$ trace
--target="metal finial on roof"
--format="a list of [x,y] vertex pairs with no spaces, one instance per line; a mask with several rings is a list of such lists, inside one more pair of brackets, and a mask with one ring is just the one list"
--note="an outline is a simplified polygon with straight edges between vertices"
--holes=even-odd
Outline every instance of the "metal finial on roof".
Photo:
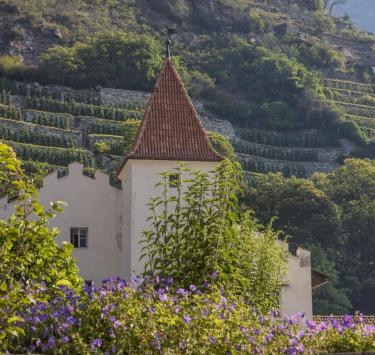
[[165,43],[166,43],[166,58],[170,59],[171,57],[170,47],[172,43],[173,42],[169,39],[167,39]]
[[170,59],[171,57],[171,52],[170,48],[171,48],[172,41],[171,39],[172,35],[177,33],[177,30],[173,28],[169,28],[167,32],[168,39],[167,39],[165,43],[166,43],[166,58]]

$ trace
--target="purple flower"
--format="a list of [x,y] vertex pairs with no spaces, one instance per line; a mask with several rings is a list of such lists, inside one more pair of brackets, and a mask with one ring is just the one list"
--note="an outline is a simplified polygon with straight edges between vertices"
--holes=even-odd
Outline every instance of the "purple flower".
[[91,342],[90,347],[92,351],[96,350],[96,349],[101,347],[102,343],[102,340],[100,338],[96,338],[98,339],[95,339]]
[[223,320],[225,320],[225,316],[222,312],[220,315],[220,318]]
[[212,336],[210,334],[209,339],[212,344],[216,344],[216,339]]
[[187,324],[190,324],[191,322],[191,317],[189,315],[185,315],[182,317],[183,321]]
[[203,285],[203,288],[208,289],[209,288],[211,284],[207,281],[205,281]]
[[151,305],[149,309],[152,314],[155,313],[155,308],[152,306]]
[[178,288],[176,291],[176,294],[180,296],[184,296],[188,294],[188,291],[182,288]]
[[322,331],[326,331],[328,328],[326,322],[321,322],[319,325],[319,330]]
[[266,344],[268,344],[271,340],[273,338],[273,334],[267,334],[266,337]]
[[241,325],[239,327],[242,332],[246,332],[247,330],[247,328]]
[[178,306],[176,306],[174,310],[176,312],[174,313],[179,313],[180,311],[180,307]]
[[315,321],[307,320],[307,327],[311,330],[315,331],[317,327],[317,325]]
[[349,315],[344,315],[343,320],[343,325],[345,328],[349,328],[352,327],[353,323],[353,317]]
[[116,329],[120,326],[120,322],[113,316],[112,316],[108,318],[110,319],[109,320],[112,322],[114,329]]
[[296,337],[298,340],[304,336],[305,332],[302,330],[298,332],[296,336]]
[[169,286],[173,284],[173,277],[169,276],[166,278],[165,284],[166,282],[166,285],[170,285]]
[[56,344],[55,337],[51,336],[53,337],[51,337],[48,339],[48,343],[47,345],[48,349],[50,349],[54,348]]
[[207,310],[203,309],[202,308],[201,312],[202,315],[205,319],[207,316],[208,315]]
[[70,340],[68,336],[66,336],[66,335],[62,337],[62,343],[65,344],[69,343],[69,339]]
[[195,292],[197,289],[198,288],[194,285],[192,283],[189,287],[189,288],[191,292]]
[[216,280],[217,279],[219,274],[218,273],[217,271],[213,271],[211,274],[211,278],[214,280]]
[[159,297],[160,301],[165,302],[169,299],[168,298],[167,294],[164,293],[160,294],[159,292]]

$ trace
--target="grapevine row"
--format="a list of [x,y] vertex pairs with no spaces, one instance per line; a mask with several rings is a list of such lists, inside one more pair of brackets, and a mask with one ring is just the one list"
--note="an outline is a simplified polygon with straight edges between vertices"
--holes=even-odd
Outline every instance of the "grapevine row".
[[368,106],[364,105],[353,104],[335,101],[330,101],[330,102],[343,108],[348,114],[356,116],[370,117],[375,118],[375,107]]
[[262,173],[275,172],[282,172],[286,176],[291,177],[289,176],[305,177],[308,175],[304,166],[296,164],[292,164],[272,162],[268,162],[263,160],[251,159],[246,160],[242,160],[241,162],[243,166],[246,171]]
[[318,152],[315,150],[287,149],[282,148],[274,146],[268,146],[250,143],[236,140],[232,143],[237,153],[239,153],[259,156],[271,159],[293,161],[318,161],[319,159]]
[[352,92],[343,91],[327,90],[327,89],[324,91],[327,98],[332,101],[336,101],[338,102],[359,105],[364,105],[366,106],[375,107],[375,96],[369,95],[368,94],[362,95],[354,95],[350,93]]
[[372,94],[373,92],[374,94],[374,88],[372,85],[355,82],[341,80],[331,79],[323,79],[323,84],[328,87],[330,87],[336,89],[344,89],[352,91],[360,91]]
[[4,123],[0,125],[0,138],[17,142],[21,142],[47,146],[70,148],[74,147],[74,142],[71,136],[67,134],[49,134],[52,132],[47,133],[43,127],[38,131],[37,127],[31,127],[25,124],[24,127],[16,127],[16,129],[11,129],[9,126],[8,128],[9,122],[5,119],[0,118],[0,123]]
[[343,117],[345,121],[354,122],[358,124],[358,126],[362,127],[373,128],[375,129],[375,119],[366,117],[356,116],[347,114]]
[[71,117],[67,114],[58,114],[50,113],[42,111],[30,110],[22,110],[14,106],[10,106],[0,105],[0,116],[12,120],[29,122],[43,126],[48,126],[63,129],[65,130],[71,128]]
[[[103,98],[99,93],[88,90],[74,90],[66,88],[51,86],[44,87],[37,84],[17,82],[6,79],[0,79],[0,90],[4,90],[14,95],[37,97],[50,97],[55,100],[64,101],[68,103],[80,103],[98,106],[103,106],[104,102]],[[144,109],[144,102],[141,100],[134,100],[134,99],[121,106],[133,110],[140,110]]]
[[257,129],[238,129],[237,132],[240,138],[254,143],[284,147],[314,148],[319,147],[337,146],[339,142],[339,136],[337,132],[307,131],[303,131],[297,134],[297,133],[290,134]]
[[68,113],[74,116],[89,116],[106,119],[117,121],[124,121],[130,118],[136,118],[141,119],[143,115],[141,111],[134,111],[119,109],[113,107],[88,105],[80,103],[68,103],[63,101],[55,100],[51,98],[40,98],[27,96],[25,99],[25,107],[38,110],[52,112]]
[[75,149],[55,148],[57,147],[51,148],[42,146],[20,143],[9,141],[5,141],[5,143],[13,147],[18,157],[24,160],[29,160],[49,163],[49,164],[65,166],[69,165],[72,162],[76,161],[80,162],[86,166],[93,166],[93,158],[92,154],[88,151]]

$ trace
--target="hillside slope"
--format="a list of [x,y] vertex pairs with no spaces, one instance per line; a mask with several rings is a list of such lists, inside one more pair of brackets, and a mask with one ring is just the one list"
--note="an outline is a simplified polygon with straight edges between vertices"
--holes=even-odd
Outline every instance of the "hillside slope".
[[[62,84],[80,88],[112,87],[150,92],[160,66],[167,28],[177,28],[177,34],[173,35],[173,52],[176,64],[192,96],[201,102],[208,116],[228,121],[223,132],[229,136],[246,170],[259,172],[282,171],[287,175],[308,176],[317,171],[330,171],[338,167],[343,158],[353,153],[360,145],[367,155],[367,146],[373,139],[374,99],[370,66],[375,57],[372,48],[375,38],[357,30],[343,20],[328,17],[316,6],[316,2],[285,1],[177,0],[131,0],[94,2],[83,0],[72,2],[53,0],[32,1],[2,0],[0,4],[0,15],[2,26],[0,52],[13,58],[2,57],[0,69],[8,78],[3,90],[19,97],[16,81],[38,81],[44,84]],[[47,104],[49,92],[38,99],[44,103],[27,101],[27,109],[36,108],[48,113],[70,113],[70,109],[56,102]],[[94,152],[97,139],[90,136],[98,133],[89,129],[89,139],[74,146]],[[126,118],[141,118],[141,111],[134,113],[125,105]],[[77,123],[77,119],[72,119],[79,130],[86,132],[87,123]],[[101,137],[114,146],[121,137]],[[25,100],[14,99],[15,106],[25,109]],[[92,108],[88,107],[81,116],[92,116]],[[116,31],[127,32],[126,36],[118,35]],[[19,137],[18,142],[30,143]],[[118,156],[121,151],[117,143]]]

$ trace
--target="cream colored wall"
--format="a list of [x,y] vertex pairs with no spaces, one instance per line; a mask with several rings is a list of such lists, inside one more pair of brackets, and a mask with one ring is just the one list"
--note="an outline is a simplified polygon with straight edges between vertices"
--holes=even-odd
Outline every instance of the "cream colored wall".
[[[62,213],[59,213],[55,219],[51,221],[51,226],[56,227],[61,231],[57,239],[58,243],[65,241],[70,242],[70,227],[88,227],[88,248],[74,249],[73,255],[77,261],[81,276],[86,280],[92,280],[97,283],[106,278],[114,276],[126,276],[121,268],[121,229],[120,214],[122,191],[109,185],[109,176],[97,171],[95,179],[82,175],[83,166],[78,163],[74,163],[69,166],[69,174],[58,179],[56,172],[45,177],[43,186],[40,190],[40,201],[45,206],[49,206],[49,201],[64,201],[68,204]],[[8,217],[13,212],[13,205],[7,205],[4,198],[0,203],[0,219]]]
[[[119,177],[122,181],[123,191],[124,211],[127,211],[127,217],[123,219],[124,239],[128,241],[131,245],[130,249],[125,250],[124,256],[127,267],[126,273],[129,277],[132,273],[138,275],[144,271],[144,261],[140,262],[141,251],[142,247],[140,243],[143,237],[143,231],[148,225],[146,222],[150,214],[148,204],[151,198],[160,194],[161,188],[156,189],[155,186],[161,179],[160,173],[171,170],[179,166],[179,162],[173,161],[166,161],[136,160],[130,159],[126,164]],[[217,165],[217,163],[207,162],[186,162],[187,168],[194,170],[199,170],[207,172],[212,171]],[[131,262],[126,263],[126,260]]]
[[283,289],[281,293],[280,306],[282,315],[292,315],[300,312],[304,312],[307,319],[312,319],[312,297],[311,274],[311,259],[310,252],[301,248],[297,250],[296,256],[291,255],[289,260],[287,280],[287,284]]

